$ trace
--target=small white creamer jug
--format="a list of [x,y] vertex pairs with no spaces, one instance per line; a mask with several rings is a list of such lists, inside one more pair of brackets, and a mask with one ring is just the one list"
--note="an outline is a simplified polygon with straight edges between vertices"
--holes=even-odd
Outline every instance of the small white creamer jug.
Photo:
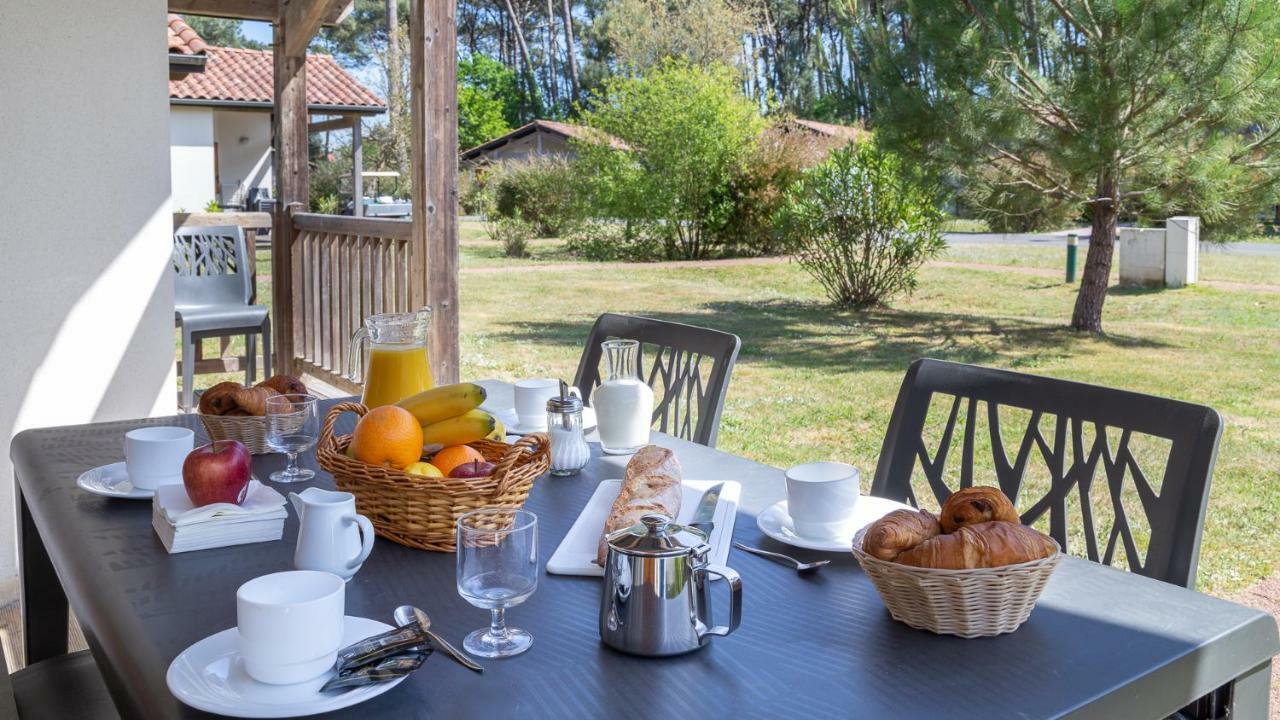
[[290,493],[289,498],[299,518],[300,524],[294,558],[295,569],[331,572],[347,581],[357,573],[372,551],[375,536],[373,527],[366,517],[356,513],[355,498],[351,493],[330,491],[312,487],[298,493]]

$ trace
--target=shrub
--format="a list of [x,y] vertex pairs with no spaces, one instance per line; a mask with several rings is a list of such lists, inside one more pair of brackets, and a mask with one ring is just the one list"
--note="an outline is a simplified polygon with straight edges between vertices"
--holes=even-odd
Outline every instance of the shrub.
[[204,205],[204,212],[209,213],[219,213],[223,210],[216,199],[211,199]]
[[587,220],[566,234],[566,250],[573,255],[594,261],[652,262],[662,259],[665,254],[664,245],[660,239],[633,226],[629,228],[626,223],[595,220]]
[[582,117],[585,124],[599,132],[602,139],[611,136],[625,143],[591,140],[575,141],[581,177],[589,178],[593,212],[598,216],[622,219],[652,235],[662,235],[670,257],[693,259],[709,256],[716,246],[715,230],[724,225],[731,211],[727,186],[748,158],[762,125],[757,106],[740,92],[740,76],[730,68],[719,66],[694,66],[669,59],[649,69],[643,77],[614,76],[604,82],[594,107]]
[[485,192],[491,193],[493,213],[501,217],[521,219],[531,224],[536,234],[545,237],[557,237],[582,215],[575,174],[570,162],[563,158],[545,156],[516,161],[507,161],[493,166],[484,176]]
[[784,244],[775,219],[785,201],[787,192],[806,170],[821,163],[831,151],[845,143],[807,133],[792,131],[784,119],[774,122],[761,136],[744,163],[726,187],[728,212],[721,225],[715,229],[715,236],[725,255],[774,255],[784,251]]
[[326,195],[316,198],[313,203],[315,213],[334,215],[338,214],[340,209],[340,199],[335,195]]
[[919,265],[946,247],[940,231],[942,214],[936,206],[933,189],[905,170],[899,157],[866,142],[835,151],[824,163],[807,171],[788,193],[779,222],[801,265],[822,284],[829,298],[838,305],[862,307],[882,302],[897,292],[914,290]]
[[490,223],[488,227],[490,238],[501,243],[506,256],[516,258],[526,258],[530,256],[529,245],[534,236],[534,230],[530,224],[518,218],[508,218],[504,217]]
[[457,176],[457,191],[459,206],[462,214],[471,215],[481,215],[486,213],[483,181],[481,177],[482,171],[476,167],[459,168]]

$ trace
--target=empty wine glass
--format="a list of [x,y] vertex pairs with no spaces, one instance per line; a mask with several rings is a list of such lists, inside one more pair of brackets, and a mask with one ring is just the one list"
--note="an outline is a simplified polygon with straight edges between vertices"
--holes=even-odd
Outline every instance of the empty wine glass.
[[498,508],[484,508],[461,515],[457,524],[457,582],[460,595],[471,604],[491,611],[491,625],[466,635],[463,644],[465,650],[474,655],[491,658],[514,656],[528,650],[534,640],[527,631],[507,627],[505,623],[505,609],[522,603],[536,591],[538,572],[537,516],[530,511]]
[[285,469],[271,473],[270,480],[286,483],[305,481],[314,477],[315,471],[297,467],[297,455],[313,447],[317,442],[319,431],[317,408],[318,399],[314,396],[303,394],[284,394],[268,398],[266,402],[266,442],[273,450],[288,454],[288,462]]

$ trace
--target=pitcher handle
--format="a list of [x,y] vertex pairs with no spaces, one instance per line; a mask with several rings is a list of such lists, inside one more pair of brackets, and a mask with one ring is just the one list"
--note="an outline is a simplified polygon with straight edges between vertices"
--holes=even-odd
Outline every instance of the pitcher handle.
[[347,361],[348,377],[352,382],[363,383],[363,343],[369,339],[368,330],[364,327],[360,327],[352,335]]
[[696,568],[694,572],[717,576],[726,580],[730,591],[730,611],[729,624],[715,626],[699,633],[699,640],[709,635],[726,636],[736,630],[740,624],[742,605],[742,586],[739,574],[732,569],[721,565],[709,564]]
[[347,518],[347,522],[354,522],[358,524],[362,541],[362,548],[358,554],[354,559],[347,563],[347,569],[355,569],[362,565],[370,555],[374,545],[375,533],[373,526],[366,516],[358,514],[351,518]]

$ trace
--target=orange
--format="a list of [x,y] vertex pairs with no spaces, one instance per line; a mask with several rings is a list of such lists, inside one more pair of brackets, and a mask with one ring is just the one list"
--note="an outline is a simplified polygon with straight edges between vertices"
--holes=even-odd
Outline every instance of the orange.
[[437,452],[431,459],[431,463],[447,477],[457,467],[468,462],[485,460],[484,456],[476,450],[466,445],[453,445],[445,448]]
[[418,461],[422,453],[423,437],[422,429],[415,417],[408,410],[392,405],[373,408],[357,423],[351,443],[351,451],[356,460],[375,465],[387,465],[397,468],[403,468]]

